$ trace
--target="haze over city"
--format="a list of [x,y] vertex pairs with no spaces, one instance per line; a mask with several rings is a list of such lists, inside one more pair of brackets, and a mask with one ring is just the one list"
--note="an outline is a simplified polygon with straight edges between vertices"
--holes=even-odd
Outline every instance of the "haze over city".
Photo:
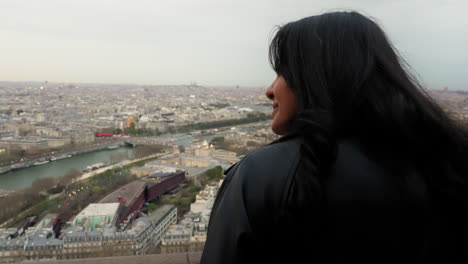
[[429,89],[441,89],[448,86],[451,90],[463,90],[467,88],[464,72],[468,65],[468,54],[464,50],[468,43],[468,20],[465,15],[468,5],[466,1],[371,1],[367,0],[347,1],[312,1],[308,0],[284,1],[258,0],[218,1],[213,0],[139,1],[93,1],[89,0],[71,1],[44,0],[40,1],[17,0],[5,0],[0,2],[0,40],[2,44],[0,70],[0,81],[96,82],[101,83],[169,84],[186,84],[193,81],[206,86],[222,85],[267,86],[275,76],[268,63],[267,52],[270,39],[275,26],[307,16],[333,10],[353,9],[374,17],[381,23],[395,45]]

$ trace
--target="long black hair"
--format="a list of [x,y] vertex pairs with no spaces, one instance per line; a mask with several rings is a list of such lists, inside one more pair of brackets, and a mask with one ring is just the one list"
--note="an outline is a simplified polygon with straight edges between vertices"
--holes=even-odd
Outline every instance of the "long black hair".
[[276,73],[284,78],[297,97],[300,110],[295,119],[296,131],[306,137],[311,146],[312,160],[315,165],[316,173],[324,176],[333,164],[337,139],[351,138],[357,141],[376,159],[409,162],[421,170],[428,181],[434,197],[453,201],[467,200],[467,181],[468,163],[463,159],[468,158],[468,135],[467,130],[447,115],[430,97],[414,77],[410,73],[408,65],[398,54],[386,35],[376,22],[356,12],[334,12],[305,18],[280,27],[272,40],[270,47],[270,62]]

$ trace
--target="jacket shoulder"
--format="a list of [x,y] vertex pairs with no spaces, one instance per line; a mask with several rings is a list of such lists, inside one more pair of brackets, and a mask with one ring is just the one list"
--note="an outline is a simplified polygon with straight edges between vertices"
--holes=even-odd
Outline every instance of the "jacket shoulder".
[[297,138],[291,139],[271,144],[257,149],[248,154],[240,163],[239,169],[244,177],[244,182],[252,184],[263,184],[268,183],[271,185],[278,181],[282,182],[296,166],[300,158],[301,141]]
[[[246,209],[254,229],[258,228],[256,220],[262,220],[258,224],[262,226],[266,219],[273,220],[274,216],[269,214],[276,211],[283,206],[284,200],[284,196],[288,189],[296,172],[300,159],[300,151],[301,141],[297,138],[288,140],[268,145],[258,149],[252,152],[241,161],[235,171],[232,179],[240,188],[242,195],[242,200],[247,202],[247,208]],[[262,208],[262,210],[257,209]]]
[[277,167],[282,167],[289,162],[293,162],[294,158],[298,158],[299,152],[300,152],[301,142],[300,138],[293,138],[290,139],[270,144],[263,147],[257,149],[248,154],[242,161],[242,162],[251,166],[257,166],[268,167],[273,169]]

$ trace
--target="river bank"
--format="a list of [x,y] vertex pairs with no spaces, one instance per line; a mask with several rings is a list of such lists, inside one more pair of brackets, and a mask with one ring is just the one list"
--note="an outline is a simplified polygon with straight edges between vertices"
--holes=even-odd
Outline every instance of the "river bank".
[[9,172],[29,168],[35,166],[40,166],[52,162],[65,159],[71,158],[78,155],[99,151],[110,149],[114,149],[125,146],[125,143],[122,141],[114,141],[110,142],[104,142],[99,144],[86,147],[81,149],[77,149],[64,152],[60,152],[53,155],[48,154],[37,158],[18,163],[14,163],[8,166],[0,167],[0,176]]
[[16,190],[30,187],[36,179],[50,177],[61,177],[68,173],[80,173],[85,170],[89,166],[96,163],[103,163],[107,165],[115,164],[121,161],[135,158],[134,148],[128,147],[119,147],[121,148],[113,149],[101,148],[94,151],[88,149],[85,153],[84,151],[69,158],[50,162],[46,164],[8,172],[0,175],[0,188],[7,190]]
[[157,158],[164,156],[174,154],[172,153],[164,152],[162,153],[158,153],[141,158],[137,159],[130,160],[126,160],[119,162],[119,163],[104,167],[90,172],[84,173],[74,182],[77,182],[86,179],[105,172],[109,170],[117,168],[121,168],[125,166],[133,164],[138,162],[152,159]]
[[6,190],[0,189],[0,198],[5,197],[14,192],[13,190]]
[[[163,152],[146,156],[141,158],[129,160],[125,160],[118,163],[90,172],[86,173],[82,175],[75,181],[71,184],[74,184],[78,182],[104,173],[109,170],[121,168],[126,169],[133,166],[137,166],[138,163],[142,161],[148,161],[159,158],[163,156],[173,154],[172,152]],[[69,196],[67,196],[66,192],[61,192],[47,197],[42,201],[38,201],[37,203],[30,207],[24,210],[15,217],[9,219],[0,224],[0,228],[7,227],[21,220],[29,214],[31,214],[37,210],[37,206],[41,205],[43,202],[47,201],[52,202],[52,200],[57,200],[61,201]],[[12,192],[7,190],[3,190],[7,192]],[[46,212],[40,212],[44,214]]]

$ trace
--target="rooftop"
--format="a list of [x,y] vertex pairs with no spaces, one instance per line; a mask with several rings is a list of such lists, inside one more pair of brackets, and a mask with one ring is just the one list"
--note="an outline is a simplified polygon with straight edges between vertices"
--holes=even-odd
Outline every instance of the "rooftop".
[[135,256],[125,256],[113,257],[93,258],[82,259],[62,260],[50,260],[46,261],[42,260],[39,262],[42,264],[127,264],[131,263],[158,264],[200,264],[201,252],[190,252],[188,253],[162,254],[151,255]]
[[164,205],[162,206],[156,210],[150,213],[149,212],[149,216],[154,223],[158,223],[166,214],[174,208],[174,206],[172,205]]
[[91,203],[76,216],[78,218],[97,216],[113,216],[116,214],[120,204],[118,202],[114,202],[112,203]]
[[58,218],[58,214],[48,214],[36,225],[36,229],[43,228],[50,228],[55,224],[54,220]]
[[164,177],[172,175],[177,171],[175,170],[173,171],[157,171],[150,173],[151,174],[146,177],[153,178]]
[[141,193],[140,190],[141,190],[145,187],[146,183],[141,181],[134,181],[130,183],[115,191],[108,195],[100,201],[98,202],[101,203],[114,203],[119,202],[119,199],[123,199],[122,202],[125,206],[128,206],[133,200],[137,198],[137,196]]

